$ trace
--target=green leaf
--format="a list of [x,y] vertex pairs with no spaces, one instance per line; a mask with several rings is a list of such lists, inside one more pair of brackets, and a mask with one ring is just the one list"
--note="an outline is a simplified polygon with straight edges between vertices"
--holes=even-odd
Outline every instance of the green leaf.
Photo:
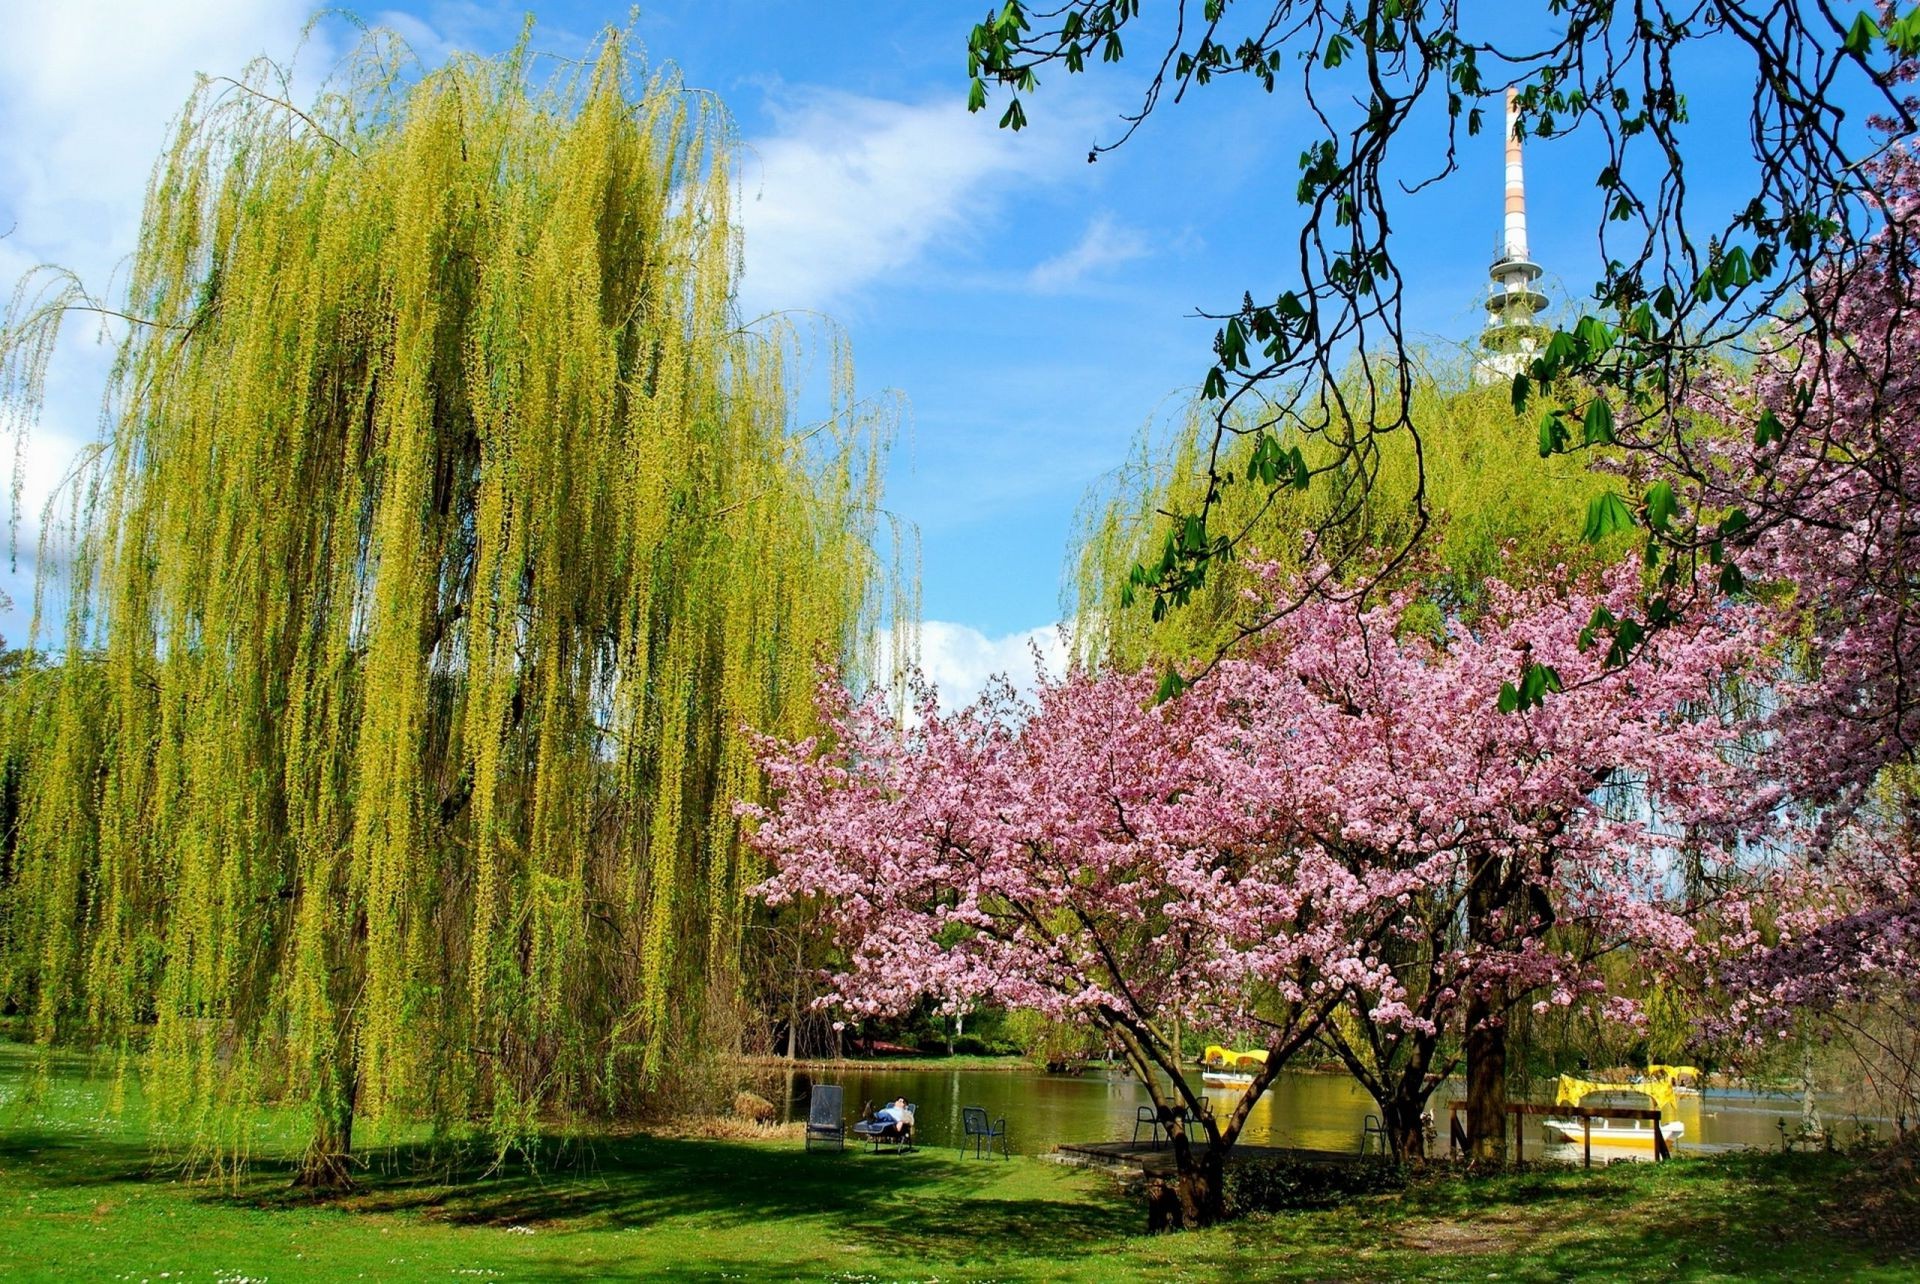
[[1601,632],[1610,631],[1617,622],[1616,618],[1606,606],[1600,605],[1595,608],[1586,626],[1580,632],[1577,639],[1578,649],[1583,652],[1589,650]]
[[1635,520],[1632,510],[1616,492],[1608,491],[1595,497],[1590,503],[1582,534],[1583,541],[1590,544],[1598,543],[1613,534],[1633,527]]
[[1870,52],[1873,41],[1882,35],[1881,29],[1870,14],[1864,10],[1858,13],[1844,40],[1844,49],[1856,57],[1864,57]]
[[1519,373],[1514,376],[1511,387],[1511,401],[1513,409],[1517,413],[1523,408],[1531,389],[1531,381],[1525,373]]
[[1916,8],[1889,26],[1885,33],[1889,47],[1902,58],[1909,58],[1920,52],[1920,6]]
[[1257,436],[1249,464],[1249,475],[1267,486],[1273,486],[1279,479],[1283,456],[1278,441],[1269,434],[1262,432]]
[[1603,397],[1595,397],[1590,403],[1583,418],[1583,440],[1586,445],[1614,444],[1614,420],[1610,404]]
[[1645,629],[1637,622],[1629,618],[1620,621],[1614,631],[1613,641],[1606,658],[1607,667],[1618,668],[1628,663],[1635,648],[1645,639]]
[[1670,529],[1673,516],[1677,511],[1677,501],[1670,484],[1664,481],[1653,483],[1645,495],[1647,523],[1652,529],[1664,532]]
[[1582,317],[1576,325],[1574,333],[1577,340],[1585,347],[1589,358],[1595,358],[1605,353],[1614,344],[1615,336],[1613,329],[1596,317],[1589,315]]
[[984,81],[976,75],[971,82],[968,100],[968,112],[977,112],[983,109],[987,102],[987,90]]
[[1336,33],[1328,39],[1323,56],[1323,66],[1330,69],[1339,66],[1352,48],[1352,40]]
[[1157,687],[1154,699],[1155,704],[1163,703],[1183,693],[1190,685],[1189,681],[1183,678],[1174,667],[1170,666],[1163,674]]
[[1784,429],[1771,409],[1763,409],[1756,425],[1753,442],[1758,449],[1784,438]]
[[1188,514],[1182,521],[1180,528],[1179,543],[1184,551],[1198,551],[1206,542],[1206,527],[1203,518],[1197,514]]
[[1215,366],[1207,374],[1203,388],[1203,399],[1212,400],[1220,400],[1225,398],[1227,394],[1225,375],[1220,367]]
[[1733,562],[1729,561],[1722,565],[1718,579],[1719,588],[1722,593],[1730,596],[1739,594],[1746,588],[1745,576]]
[[1230,369],[1245,364],[1246,334],[1239,318],[1230,318],[1219,335],[1216,345],[1223,367]]
[[1560,411],[1554,410],[1542,417],[1538,437],[1538,450],[1541,458],[1546,458],[1564,449],[1568,443],[1568,434]]
[[1020,100],[1016,97],[1010,100],[1008,106],[999,121],[999,127],[1018,131],[1025,127],[1027,120]]
[[1503,683],[1497,703],[1501,713],[1511,713],[1542,705],[1546,694],[1562,692],[1563,688],[1562,680],[1556,669],[1551,666],[1530,662],[1524,667],[1519,684]]

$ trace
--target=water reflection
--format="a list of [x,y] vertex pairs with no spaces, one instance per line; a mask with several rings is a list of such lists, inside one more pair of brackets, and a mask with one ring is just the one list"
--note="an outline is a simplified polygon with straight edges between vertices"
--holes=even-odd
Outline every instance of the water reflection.
[[[1015,1153],[1045,1154],[1061,1143],[1119,1139],[1132,1135],[1137,1107],[1151,1103],[1143,1087],[1129,1075],[1097,1068],[1077,1077],[1031,1071],[953,1070],[874,1071],[847,1069],[817,1072],[821,1082],[842,1084],[850,1117],[867,1101],[877,1106],[901,1095],[916,1103],[921,1143],[931,1146],[960,1146],[963,1136],[961,1109],[970,1105],[984,1106],[992,1117],[1006,1116]],[[1358,1150],[1364,1119],[1377,1108],[1358,1084],[1344,1075],[1282,1072],[1253,1111],[1241,1139],[1250,1143],[1339,1151]],[[1678,1100],[1678,1118],[1687,1126],[1680,1150],[1737,1146],[1779,1148],[1778,1119],[1797,1124],[1798,1100],[1711,1091]],[[785,1118],[804,1118],[810,1078],[805,1071],[767,1076],[759,1090],[775,1101],[785,1101]],[[1529,1155],[1580,1159],[1579,1145],[1548,1145],[1537,1119],[1527,1119],[1524,1146]],[[1436,1152],[1444,1150],[1450,1101],[1460,1094],[1455,1080],[1435,1093],[1431,1106],[1437,1123]],[[1237,1105],[1239,1089],[1206,1088],[1217,1114]],[[1828,1123],[1850,1138],[1854,1125],[1829,1113]],[[1596,1158],[1618,1158],[1630,1152],[1611,1152],[1596,1144]],[[1867,1121],[1886,1132],[1885,1121]]]

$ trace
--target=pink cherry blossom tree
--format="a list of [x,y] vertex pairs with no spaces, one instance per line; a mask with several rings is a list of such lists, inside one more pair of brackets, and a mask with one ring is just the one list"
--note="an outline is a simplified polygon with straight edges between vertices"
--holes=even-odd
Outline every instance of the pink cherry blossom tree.
[[[1517,592],[1492,584],[1483,616],[1433,637],[1412,629],[1405,597],[1359,612],[1350,604],[1312,598],[1178,700],[1155,705],[1148,677],[1078,675],[1041,689],[1031,710],[1003,690],[950,717],[925,700],[910,726],[828,684],[829,737],[762,747],[778,802],[759,812],[755,841],[777,870],[761,891],[770,899],[816,898],[849,963],[830,983],[835,1001],[854,1014],[897,1013],[928,996],[955,1011],[984,1000],[1090,1022],[1116,1042],[1173,1125],[1177,1224],[1203,1224],[1218,1214],[1223,1161],[1274,1075],[1345,1006],[1385,1039],[1370,1085],[1397,1122],[1404,1151],[1441,1035],[1458,1028],[1501,1136],[1505,1011],[1529,995],[1564,1003],[1594,984],[1590,954],[1569,954],[1551,936],[1557,922],[1600,925],[1616,940],[1673,940],[1687,929],[1670,901],[1660,825],[1732,832],[1726,723],[1700,714],[1699,694],[1752,646],[1738,613],[1662,637],[1659,655],[1629,675],[1611,673],[1578,635],[1597,605],[1624,603],[1636,585],[1630,568],[1585,593]],[[1224,1119],[1202,1111],[1170,1038],[1174,1020],[1264,1045],[1269,1061]],[[1565,696],[1501,716],[1494,699],[1525,662],[1558,672]],[[1607,806],[1607,792],[1635,794],[1634,806]],[[1179,1108],[1198,1116],[1199,1148]]]
[[[925,699],[910,727],[891,718],[877,699],[855,705],[834,685],[822,690],[831,728],[827,737],[765,748],[778,803],[759,814],[755,842],[778,869],[762,890],[769,899],[817,898],[849,961],[830,983],[835,1000],[850,1014],[899,1013],[927,996],[955,1012],[984,1000],[1090,1023],[1116,1044],[1169,1124],[1178,1179],[1161,1214],[1170,1225],[1204,1225],[1220,1215],[1223,1163],[1267,1085],[1355,985],[1385,986],[1383,965],[1373,949],[1418,871],[1355,868],[1318,848],[1290,843],[1283,818],[1270,815],[1251,791],[1257,760],[1220,735],[1225,685],[1156,707],[1149,677],[1080,675],[1041,689],[1035,709],[1023,708],[1004,687],[951,717]],[[1183,1076],[1172,1035],[1178,1019],[1260,1044],[1269,1057],[1232,1111],[1216,1117]]]
[[1769,770],[1790,789],[1794,805],[1779,818],[1788,847],[1754,889],[1772,908],[1759,922],[1733,921],[1720,941],[1712,1002],[1720,1019],[1740,1018],[1747,1038],[1774,1038],[1796,1009],[1832,1015],[1869,993],[1901,996],[1910,1021],[1920,1022],[1920,994],[1897,984],[1920,968],[1920,890],[1907,817],[1917,809],[1911,766],[1920,744],[1920,434],[1920,165],[1910,145],[1894,144],[1873,165],[1889,203],[1884,231],[1862,244],[1837,248],[1835,273],[1815,279],[1829,324],[1785,324],[1754,339],[1759,350],[1751,368],[1696,381],[1677,414],[1696,448],[1681,470],[1695,479],[1698,512],[1714,515],[1715,548],[1738,570],[1722,574],[1722,587],[1757,586],[1789,647],[1768,697]]
[[[1689,860],[1728,862],[1740,835],[1764,819],[1773,795],[1755,790],[1738,741],[1745,724],[1701,698],[1747,662],[1759,640],[1752,611],[1728,610],[1667,631],[1632,675],[1609,674],[1596,647],[1582,647],[1582,625],[1596,610],[1623,611],[1639,585],[1630,566],[1579,592],[1489,585],[1483,610],[1433,636],[1410,627],[1405,597],[1361,613],[1324,600],[1282,617],[1219,680],[1236,695],[1213,718],[1238,724],[1231,735],[1254,765],[1241,795],[1285,822],[1287,842],[1325,852],[1357,877],[1390,869],[1410,875],[1413,886],[1373,953],[1379,961],[1320,1035],[1379,1103],[1394,1149],[1409,1158],[1423,1151],[1422,1116],[1429,1094],[1464,1052],[1469,1076],[1469,1133],[1478,1154],[1498,1156],[1504,1135],[1506,1015],[1520,1002],[1563,1005],[1603,990],[1599,960],[1620,951],[1686,949],[1700,903],[1676,868],[1683,832]],[[1551,670],[1562,694],[1503,715],[1494,710],[1494,693],[1527,666]]]
[[1899,769],[1838,827],[1818,825],[1820,840],[1763,870],[1760,883],[1714,939],[1704,940],[1706,1033],[1724,1038],[1737,1060],[1768,1057],[1797,1042],[1817,1040],[1853,1057],[1885,1112],[1910,1119],[1920,1107],[1920,865],[1920,817],[1908,769]]

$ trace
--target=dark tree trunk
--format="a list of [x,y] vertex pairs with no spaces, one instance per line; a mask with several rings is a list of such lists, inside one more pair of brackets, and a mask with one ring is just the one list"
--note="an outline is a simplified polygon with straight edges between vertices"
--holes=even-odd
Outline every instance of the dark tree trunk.
[[356,964],[368,932],[365,912],[357,915],[349,946],[338,947],[330,985],[332,1004],[333,1041],[332,1056],[314,1065],[317,1087],[313,1104],[313,1132],[293,1177],[294,1186],[308,1189],[345,1191],[352,1188],[351,1169],[353,1123],[357,1108],[358,1077],[351,1019],[352,997],[347,988],[361,971]]
[[[1475,978],[1466,1005],[1465,1063],[1467,1084],[1466,1126],[1470,1158],[1476,1162],[1502,1163],[1505,1159],[1506,1045],[1504,1022],[1504,994],[1487,978]],[[1468,890],[1468,935],[1471,946],[1491,946],[1495,920],[1504,899],[1502,862],[1483,854],[1474,865]]]
[[1150,1232],[1193,1229],[1212,1225],[1224,1219],[1224,1155],[1219,1148],[1211,1147],[1196,1155],[1183,1138],[1175,1146],[1176,1172],[1172,1177],[1156,1179],[1149,1186],[1148,1211]]
[[351,1163],[354,1114],[352,1086],[350,1082],[341,1093],[331,1094],[332,1099],[321,1104],[317,1111],[313,1135],[295,1171],[292,1184],[297,1188],[344,1192],[352,1189]]
[[1387,1130],[1390,1154],[1399,1162],[1410,1163],[1423,1160],[1426,1156],[1426,1135],[1424,1115],[1427,1094],[1423,1092],[1413,1100],[1403,1095],[1382,1104],[1384,1126]]
[[1465,1050],[1467,1090],[1466,1125],[1471,1160],[1502,1163],[1506,1156],[1506,1109],[1507,1051],[1502,1006],[1490,1001],[1486,995],[1476,992],[1467,1005]]

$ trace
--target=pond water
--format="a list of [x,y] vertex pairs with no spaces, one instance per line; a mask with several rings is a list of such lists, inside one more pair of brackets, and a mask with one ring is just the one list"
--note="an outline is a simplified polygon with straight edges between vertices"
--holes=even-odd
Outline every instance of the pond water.
[[[852,1068],[817,1071],[818,1082],[843,1085],[850,1122],[868,1101],[877,1106],[902,1095],[917,1104],[916,1125],[924,1146],[958,1146],[962,1138],[961,1108],[981,1105],[995,1118],[1006,1117],[1015,1153],[1045,1154],[1061,1143],[1124,1139],[1133,1135],[1136,1108],[1151,1102],[1142,1085],[1130,1075],[1096,1068],[1076,1076],[1021,1070],[865,1070]],[[1339,1074],[1282,1073],[1255,1108],[1241,1137],[1247,1143],[1340,1151],[1357,1150],[1365,1117],[1378,1109],[1356,1082]],[[1679,1149],[1779,1148],[1781,1136],[1777,1121],[1798,1125],[1799,1099],[1710,1090],[1678,1098],[1678,1117],[1687,1128]],[[786,1119],[804,1119],[811,1080],[805,1070],[789,1075],[773,1074],[759,1090],[776,1102],[784,1101]],[[1578,1160],[1578,1146],[1546,1148],[1537,1117],[1526,1120],[1526,1152]],[[1431,1105],[1441,1131],[1436,1151],[1444,1151],[1448,1103],[1461,1094],[1461,1084],[1453,1079],[1436,1092]],[[1239,1089],[1206,1088],[1216,1113],[1224,1114],[1237,1104]],[[1832,1104],[1822,1102],[1828,1127],[1850,1138],[1854,1124]],[[1596,1143],[1596,1154],[1619,1157]]]

